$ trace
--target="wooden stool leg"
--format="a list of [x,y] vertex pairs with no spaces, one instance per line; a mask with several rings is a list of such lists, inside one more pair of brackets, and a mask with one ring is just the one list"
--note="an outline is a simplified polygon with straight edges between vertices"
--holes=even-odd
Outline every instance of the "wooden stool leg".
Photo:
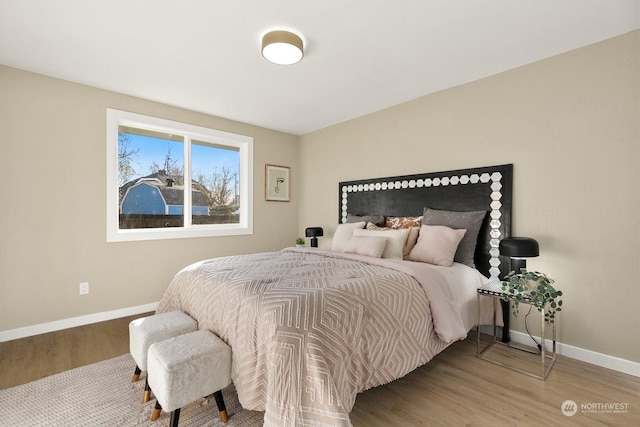
[[151,416],[151,421],[155,421],[159,418],[161,414],[162,408],[159,402],[157,400],[153,412]]
[[170,419],[170,427],[178,427],[180,412],[180,408],[176,409],[177,410],[172,411]]
[[147,403],[150,399],[151,391],[150,387],[148,383],[148,376],[147,379],[145,381],[145,386],[143,398],[142,403]]
[[228,423],[229,417],[227,413],[226,408],[221,391],[220,390],[216,392],[215,391],[214,395],[220,414],[221,421],[224,423]]
[[139,380],[140,372],[141,374],[141,370],[136,364],[136,367],[132,378],[132,382],[136,382]]

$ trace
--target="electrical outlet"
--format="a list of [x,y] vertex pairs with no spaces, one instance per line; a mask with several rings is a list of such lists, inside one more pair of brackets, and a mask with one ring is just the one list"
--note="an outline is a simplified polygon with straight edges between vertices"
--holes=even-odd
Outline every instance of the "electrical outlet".
[[81,282],[79,286],[79,294],[81,295],[85,295],[89,294],[89,283],[87,282]]

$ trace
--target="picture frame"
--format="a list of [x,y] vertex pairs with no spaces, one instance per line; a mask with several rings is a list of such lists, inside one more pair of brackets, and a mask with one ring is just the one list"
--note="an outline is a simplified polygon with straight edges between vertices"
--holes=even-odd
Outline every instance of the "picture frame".
[[265,200],[269,201],[290,202],[290,167],[267,164],[265,166]]

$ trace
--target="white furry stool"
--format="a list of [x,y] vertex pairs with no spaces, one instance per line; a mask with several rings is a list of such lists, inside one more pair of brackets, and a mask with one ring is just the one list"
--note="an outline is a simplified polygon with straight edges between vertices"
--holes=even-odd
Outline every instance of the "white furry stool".
[[[137,382],[140,374],[142,370],[147,370],[147,356],[149,347],[153,344],[173,337],[189,333],[197,330],[197,322],[188,315],[180,311],[174,311],[165,313],[158,314],[134,320],[129,324],[130,346],[130,352],[136,363],[136,368],[131,382]],[[149,386],[148,375],[145,384],[145,390],[143,398],[143,403],[149,402],[151,391]]]
[[162,409],[171,413],[170,426],[177,427],[179,419],[180,408],[202,397],[214,394],[220,413],[221,420],[226,423],[228,418],[221,391],[231,383],[231,348],[211,332],[204,330],[197,331],[156,343],[150,346],[148,354],[148,376],[150,385],[157,400],[154,412],[151,418],[154,422],[159,417]]

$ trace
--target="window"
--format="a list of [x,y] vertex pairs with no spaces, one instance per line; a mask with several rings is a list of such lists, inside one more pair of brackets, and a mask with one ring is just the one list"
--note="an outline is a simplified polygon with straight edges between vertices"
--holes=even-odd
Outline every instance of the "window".
[[206,128],[111,109],[107,109],[107,242],[248,234],[252,233],[252,202],[253,138]]

